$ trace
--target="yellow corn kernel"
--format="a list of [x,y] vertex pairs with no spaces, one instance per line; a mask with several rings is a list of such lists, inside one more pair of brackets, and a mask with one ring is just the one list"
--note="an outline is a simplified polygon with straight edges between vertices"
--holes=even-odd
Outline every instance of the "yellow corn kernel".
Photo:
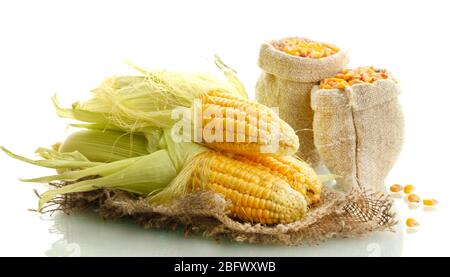
[[409,184],[405,186],[403,190],[405,194],[407,194],[412,193],[415,189],[415,187],[413,185]]
[[295,56],[307,58],[318,59],[330,56],[338,52],[339,52],[339,48],[332,45],[308,40],[304,39],[294,38],[285,39],[275,43],[273,45],[275,48],[288,54]]
[[236,159],[253,165],[265,167],[267,169],[272,173],[280,177],[287,182],[288,182],[291,187],[305,196],[307,201],[308,205],[314,205],[319,202],[322,188],[322,184],[317,175],[310,165],[303,161],[295,157],[291,157],[252,155],[248,155],[244,156],[236,156]]
[[[348,86],[356,84],[365,83],[372,83],[378,80],[385,79],[389,79],[387,72],[375,68],[371,66],[367,67],[361,67],[354,69],[345,69],[338,73],[333,77],[322,80],[320,84],[320,89],[343,89]],[[331,86],[331,88],[327,87]]]
[[321,81],[320,86],[321,89],[344,89],[349,85],[348,82],[342,79],[338,78],[329,78]]
[[416,227],[420,226],[419,222],[416,220],[412,218],[408,218],[406,221],[406,226],[409,227]]
[[322,53],[318,51],[313,51],[309,56],[309,57],[314,58],[320,58],[324,56],[323,53]]
[[349,85],[359,84],[364,83],[364,82],[358,79],[353,79],[348,81]]
[[[212,91],[202,98],[202,135],[204,145],[218,150],[241,154],[258,154],[262,152],[264,146],[270,146],[277,142],[270,141],[272,132],[279,132],[278,148],[275,148],[272,154],[289,155],[296,153],[299,147],[299,140],[294,130],[284,121],[277,116],[271,109],[266,106],[250,100],[224,92]],[[222,134],[218,138],[216,134]],[[216,130],[216,127],[222,129]]]
[[428,206],[433,206],[437,205],[438,201],[434,199],[424,199],[423,201],[423,205]]
[[413,203],[419,203],[420,201],[420,197],[418,195],[414,194],[409,194],[407,197],[408,202]]
[[403,187],[402,186],[398,184],[395,184],[391,186],[390,189],[391,192],[399,192],[403,190]]
[[348,86],[344,83],[341,82],[337,84],[336,87],[336,88],[341,89],[343,89],[347,87]]
[[308,205],[304,195],[292,188],[289,182],[288,178],[284,178],[272,172],[262,165],[254,163],[248,163],[235,157],[227,156],[218,152],[210,151],[196,157],[198,164],[194,167],[189,186],[190,190],[199,189],[206,189],[217,193],[223,195],[225,199],[230,201],[230,208],[231,216],[246,221],[257,223],[271,224],[288,223],[301,219],[307,211]]

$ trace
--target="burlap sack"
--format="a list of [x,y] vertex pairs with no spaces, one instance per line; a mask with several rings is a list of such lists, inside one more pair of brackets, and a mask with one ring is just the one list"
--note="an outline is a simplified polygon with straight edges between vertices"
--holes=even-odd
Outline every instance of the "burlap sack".
[[392,210],[392,200],[382,194],[358,191],[350,194],[345,194],[326,187],[321,196],[321,205],[311,209],[303,220],[288,224],[272,226],[266,226],[259,224],[244,223],[233,219],[228,216],[229,202],[219,195],[211,192],[195,192],[175,201],[168,206],[152,206],[144,199],[132,194],[117,190],[99,190],[88,192],[67,194],[55,200],[53,204],[59,204],[58,210],[69,212],[80,210],[93,210],[105,218],[114,219],[125,217],[131,218],[146,228],[163,228],[172,230],[178,227],[185,228],[186,234],[200,234],[218,239],[227,238],[235,241],[252,243],[296,245],[307,244],[316,244],[335,237],[354,237],[377,231],[393,231],[393,227],[396,223],[395,216]]
[[292,56],[276,49],[273,45],[279,41],[274,40],[262,44],[260,50],[258,64],[263,71],[256,85],[256,99],[257,101],[270,107],[278,107],[280,117],[293,127],[300,139],[300,148],[297,154],[309,163],[315,165],[318,161],[318,155],[314,148],[312,127],[313,115],[310,104],[310,95],[312,87],[317,84],[322,79],[333,76],[346,67],[348,60],[348,55],[346,51],[341,51],[329,57],[318,59],[311,59]]
[[315,112],[313,125],[315,145],[324,163],[331,172],[342,177],[338,180],[338,184],[344,189],[348,191],[355,188],[361,188],[384,191],[384,180],[395,162],[400,152],[403,141],[404,123],[403,114],[398,98],[400,91],[396,81],[388,79],[376,81],[372,84],[360,84],[349,87],[345,91],[333,90],[322,90],[317,86],[313,88],[312,93],[311,106]]

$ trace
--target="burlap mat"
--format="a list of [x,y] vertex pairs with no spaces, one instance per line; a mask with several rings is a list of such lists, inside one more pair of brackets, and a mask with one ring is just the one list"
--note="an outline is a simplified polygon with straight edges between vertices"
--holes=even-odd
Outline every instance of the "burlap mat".
[[300,245],[307,244],[317,244],[331,238],[341,238],[361,236],[378,231],[393,231],[393,227],[396,223],[395,216],[392,210],[392,200],[387,196],[380,193],[370,193],[356,190],[346,194],[342,193],[330,188],[325,188],[322,194],[321,205],[311,208],[303,220],[288,224],[282,224],[274,226],[267,226],[236,221],[227,215],[228,202],[220,195],[209,192],[199,192],[190,194],[166,206],[159,206],[149,205],[144,198],[120,190],[99,190],[83,193],[74,193],[63,196],[54,200],[53,205],[58,205],[58,209],[68,213],[79,210],[92,210],[106,219],[131,218],[146,228],[163,228],[167,229],[184,228],[187,233],[197,234],[218,239],[225,238],[241,242],[268,244]]

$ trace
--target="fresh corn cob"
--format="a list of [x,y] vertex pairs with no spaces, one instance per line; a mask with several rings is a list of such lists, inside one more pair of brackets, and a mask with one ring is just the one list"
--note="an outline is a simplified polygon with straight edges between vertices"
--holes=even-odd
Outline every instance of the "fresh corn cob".
[[203,189],[210,190],[223,195],[231,204],[230,209],[232,217],[236,217],[242,220],[257,223],[269,224],[288,223],[301,219],[307,211],[308,205],[303,195],[292,188],[285,178],[267,170],[267,168],[259,164],[253,163],[248,163],[232,157],[226,156],[220,153],[212,151],[209,151],[198,156],[199,161],[192,173],[189,184],[190,190]]
[[[299,140],[293,129],[285,122],[276,115],[271,109],[266,106],[232,94],[216,91],[211,91],[202,98],[202,107],[203,115],[202,120],[204,145],[222,151],[243,154],[268,153],[282,155],[292,155],[299,149]],[[217,141],[207,142],[206,132],[209,125],[217,126],[221,126],[223,129],[222,141]],[[263,147],[269,147],[271,144],[276,148],[261,148]],[[211,109],[214,116],[209,116]],[[206,110],[208,115],[204,115]]]
[[[41,195],[39,208],[58,195],[69,193],[95,190],[101,188],[114,188],[129,191],[143,196],[150,195],[149,203],[161,204],[181,196],[185,193],[197,190],[209,190],[222,195],[230,202],[231,217],[254,223],[272,224],[287,223],[302,219],[312,201],[309,193],[310,184],[315,182],[315,175],[311,174],[309,166],[293,158],[276,156],[250,155],[245,157],[235,154],[225,154],[191,143],[175,143],[171,140],[169,132],[165,132],[158,145],[161,149],[145,155],[127,158],[128,151],[133,149],[133,144],[122,142],[121,153],[114,153],[114,142],[123,135],[109,131],[104,133],[105,137],[99,136],[102,132],[95,130],[85,130],[72,135],[57,149],[73,151],[62,153],[51,149],[41,155],[45,160],[34,161],[15,155],[3,148],[7,154],[14,158],[37,165],[60,169],[73,169],[60,171],[55,175],[23,180],[23,181],[45,183],[56,181],[67,181],[72,183],[59,188],[51,190]],[[84,179],[95,175],[96,178]],[[91,156],[91,162],[85,156]],[[139,147],[144,149],[144,144]]]
[[[215,62],[224,73],[226,81],[219,79],[209,74],[174,72],[162,70],[154,70],[150,71],[134,66],[144,76],[121,76],[108,78],[98,87],[92,90],[93,97],[83,103],[75,102],[71,108],[61,108],[54,97],[54,103],[59,116],[73,119],[87,123],[89,128],[120,130],[129,133],[140,132],[146,137],[149,129],[160,128],[178,128],[183,131],[194,126],[194,133],[182,133],[183,141],[188,138],[195,142],[219,150],[242,154],[267,153],[281,155],[292,155],[299,149],[299,142],[294,130],[273,111],[268,107],[247,99],[245,89],[238,79],[233,70],[224,65],[217,56]],[[199,105],[202,116],[197,117],[197,111]],[[193,118],[186,117],[192,111],[194,111]],[[174,112],[180,116],[174,116]],[[181,110],[181,114],[176,113]]]
[[289,156],[272,156],[252,155],[250,156],[236,156],[236,159],[255,165],[264,167],[268,171],[278,176],[287,182],[288,182],[291,187],[305,196],[307,203],[311,206],[317,204],[320,200],[322,184],[314,170],[305,162],[297,158]]

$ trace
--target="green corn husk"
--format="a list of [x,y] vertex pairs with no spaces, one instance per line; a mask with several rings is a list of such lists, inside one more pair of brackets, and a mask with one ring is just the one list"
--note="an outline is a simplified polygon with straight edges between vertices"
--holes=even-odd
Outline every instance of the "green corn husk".
[[146,137],[144,135],[136,134],[130,134],[114,131],[106,131],[91,129],[93,130],[84,130],[73,133],[67,138],[58,150],[63,153],[68,152],[78,151],[84,155],[89,161],[104,162],[111,162],[133,157],[137,157],[149,154],[154,151],[149,151]]
[[[85,130],[68,137],[59,150],[69,149],[74,151],[61,153],[55,150],[40,148],[37,152],[44,160],[32,160],[17,155],[2,147],[0,148],[13,158],[39,166],[54,168],[62,170],[59,174],[29,179],[21,179],[25,182],[47,183],[56,181],[75,182],[59,188],[51,189],[41,195],[39,202],[39,210],[56,196],[69,193],[90,191],[102,188],[115,188],[146,196],[152,196],[148,201],[152,201],[153,197],[160,203],[167,201],[177,194],[164,192],[166,187],[170,187],[173,192],[174,185],[170,186],[176,179],[177,187],[183,188],[184,184],[179,183],[181,180],[179,175],[185,176],[186,167],[194,156],[208,150],[201,146],[190,142],[182,143],[174,143],[170,136],[170,130],[161,130],[161,135],[158,142],[153,138],[153,147],[157,150],[145,155],[127,158],[117,153],[113,155],[116,161],[108,162],[99,161],[112,156],[107,153],[108,149],[113,149],[115,138],[128,135],[124,133],[120,134],[109,131],[105,137],[101,137],[98,130]],[[124,140],[122,147],[123,153],[127,153],[127,144]],[[149,143],[141,143],[140,147],[142,151]],[[90,161],[86,156],[91,155],[97,162]],[[129,143],[128,148],[133,148],[133,144]],[[85,179],[93,176],[97,178]],[[112,143],[107,146],[107,142]],[[91,153],[96,151],[100,153]],[[183,182],[187,182],[186,178]],[[155,197],[161,193],[159,197]]]
[[94,179],[90,179],[78,182],[55,189],[50,190],[42,194],[39,203],[39,210],[43,205],[57,196],[69,193],[90,191],[102,188],[114,188],[123,190],[142,195],[150,195],[165,188],[177,174],[168,154],[167,150],[160,150],[148,155],[136,158],[131,158],[107,164],[93,168],[88,171],[75,171],[77,176],[68,176],[63,173],[51,178],[63,181],[68,181],[89,176],[95,176],[99,175],[100,177]]
[[194,100],[199,98],[212,90],[228,92],[228,93],[247,97],[244,86],[240,82],[233,70],[229,68],[216,56],[215,61],[226,77],[226,81],[219,79],[212,75],[203,73],[177,72],[158,70],[147,70],[131,65],[144,76],[120,76],[108,78],[98,87],[92,90],[92,98],[82,103],[76,102],[69,108],[61,108],[55,96],[53,100],[56,110],[59,116],[93,124],[93,128],[104,129],[122,130],[126,132],[139,132],[146,133],[149,128],[169,128],[180,119],[172,118],[172,111],[176,108],[191,108]]
[[[115,133],[126,137],[119,140],[124,140],[125,144],[121,144],[126,150],[130,150],[130,146],[125,143],[129,140],[131,143],[135,135],[138,135],[138,139],[142,142],[142,137],[145,137],[146,148],[147,152],[146,154],[151,153],[159,149],[158,145],[162,136],[163,131],[159,128],[153,128],[151,127],[145,128],[144,132],[140,133],[131,133],[125,134],[118,128],[111,125],[105,125],[94,123],[90,124],[69,124],[73,127],[82,128],[90,130],[99,130],[103,132],[116,131]],[[110,145],[107,142],[106,146]],[[88,139],[92,139],[90,136]]]
[[[46,183],[58,181],[69,182],[70,184],[57,188],[52,189],[42,194],[39,203],[39,209],[58,195],[70,193],[90,191],[103,188],[113,188],[127,191],[148,197],[149,202],[156,204],[163,204],[186,193],[188,182],[192,176],[192,172],[198,165],[199,159],[194,158],[209,149],[191,142],[176,143],[171,139],[171,129],[161,130],[155,129],[151,143],[147,141],[143,135],[133,134],[139,141],[137,146],[136,141],[132,142],[129,134],[113,131],[87,130],[76,132],[67,138],[59,149],[61,152],[52,149],[40,148],[35,152],[44,160],[32,160],[16,155],[2,147],[1,149],[13,158],[36,165],[46,167],[58,169],[60,174],[28,179],[20,179],[25,182]],[[336,176],[330,174],[320,176],[322,181],[336,178]],[[147,151],[148,146],[153,147],[154,151]],[[115,148],[120,143],[120,152]],[[128,157],[129,153],[133,153],[134,157]],[[121,142],[120,138],[127,138]]]
[[[97,88],[93,90],[93,97],[84,103],[76,102],[69,108],[61,108],[56,97],[52,97],[57,113],[61,117],[74,119],[85,123],[76,123],[71,125],[85,129],[70,136],[62,145],[59,152],[55,150],[40,148],[38,154],[43,160],[33,160],[17,155],[2,147],[3,151],[13,158],[39,166],[57,169],[58,174],[36,178],[24,179],[22,181],[45,183],[59,181],[72,184],[52,189],[42,194],[39,203],[39,209],[58,195],[76,192],[84,192],[104,188],[117,188],[146,196],[151,195],[160,203],[169,200],[182,190],[188,178],[175,176],[189,176],[190,165],[186,168],[195,155],[208,150],[202,146],[190,142],[174,143],[170,136],[170,127],[179,120],[172,118],[172,109],[180,107],[191,108],[193,100],[212,90],[227,91],[241,96],[246,95],[245,91],[233,71],[224,65],[220,60],[216,59],[216,63],[224,73],[228,81],[223,81],[209,74],[197,73],[186,73],[163,71],[148,71],[135,67],[144,76],[120,76],[107,79]],[[163,193],[166,186],[175,193]],[[173,186],[175,178],[177,183]]]
[[80,169],[98,166],[104,164],[100,162],[92,162],[90,161],[80,153],[76,151],[69,153],[61,153],[52,149],[42,148],[37,148],[36,153],[45,160],[34,160],[30,159],[17,155],[5,148],[1,146],[0,149],[4,151],[7,155],[15,159],[28,163],[39,166],[44,167],[55,169]]

